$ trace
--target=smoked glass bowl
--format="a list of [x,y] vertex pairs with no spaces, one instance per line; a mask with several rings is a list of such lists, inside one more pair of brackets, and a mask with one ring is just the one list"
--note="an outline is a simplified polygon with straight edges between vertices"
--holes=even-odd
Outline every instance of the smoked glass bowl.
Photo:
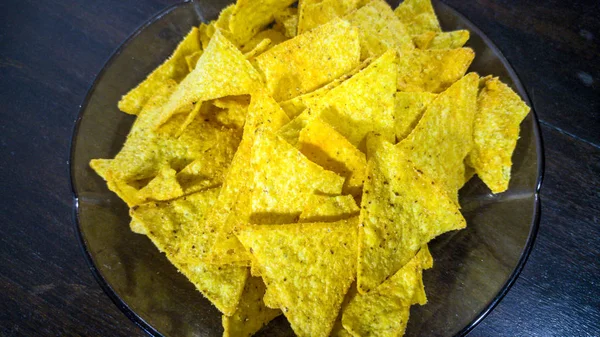
[[[112,158],[120,149],[135,118],[118,111],[117,103],[121,96],[138,83],[167,57],[192,26],[214,19],[228,1],[213,1],[183,2],[163,10],[129,37],[108,61],[95,80],[82,105],[73,133],[70,163],[72,185],[74,196],[74,216],[79,238],[91,269],[101,286],[121,310],[148,334],[155,336],[222,336],[221,315],[167,260],[145,236],[130,232],[128,208],[87,165],[92,158]],[[472,179],[460,192],[461,208],[469,226],[464,230],[446,234],[431,242],[430,248],[435,260],[434,268],[424,272],[424,281],[429,302],[426,306],[412,306],[406,336],[464,336],[491,311],[513,284],[529,255],[537,230],[539,218],[539,191],[543,169],[543,149],[537,119],[533,110],[522,123],[520,138],[513,156],[512,178],[508,191],[494,196],[478,178]],[[531,107],[530,101],[515,72],[501,53],[481,31],[457,12],[443,3],[435,2],[435,8],[444,30],[469,29],[472,35],[467,45],[475,50],[477,56],[470,70],[483,75],[493,74],[516,90]],[[259,332],[257,336],[293,336],[293,332],[282,315]]]

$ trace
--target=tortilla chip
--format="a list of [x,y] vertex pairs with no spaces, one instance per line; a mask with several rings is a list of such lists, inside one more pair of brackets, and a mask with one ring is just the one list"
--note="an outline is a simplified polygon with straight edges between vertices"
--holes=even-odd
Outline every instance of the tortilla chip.
[[251,147],[254,142],[256,129],[260,127],[266,130],[275,131],[290,120],[271,97],[261,92],[252,96],[244,128],[244,134],[238,150],[235,154],[222,187],[218,200],[209,217],[209,221],[218,229],[217,239],[212,249],[211,262],[218,264],[237,263],[249,263],[249,258],[239,241],[233,234],[235,227],[248,222],[251,210],[250,203],[250,192],[253,177],[253,173],[250,167]]
[[361,0],[302,0],[299,4],[298,34],[304,33],[329,22],[335,19],[344,17],[347,14],[359,7]]
[[222,312],[227,315],[233,314],[239,301],[247,275],[247,268],[230,266],[214,266],[202,262],[203,257],[207,255],[215,235],[206,219],[208,212],[215,205],[220,189],[211,189],[166,202],[149,203],[134,207],[130,211],[131,216],[143,225],[148,236],[161,252],[165,253],[171,262],[194,283],[199,290]]
[[271,47],[272,43],[270,39],[266,38],[256,45],[255,48],[248,52],[243,55],[247,59],[252,61],[254,58],[267,50]]
[[274,29],[275,29],[281,32],[288,38],[292,38],[296,36],[298,31],[298,9],[296,8],[289,7],[275,14],[275,24]]
[[331,337],[351,337],[352,335],[343,327],[342,323],[342,319],[343,313],[346,309],[348,305],[353,299],[353,298],[357,296],[356,282],[353,282],[345,296],[343,301],[339,312],[333,328],[330,334]]
[[202,51],[197,51],[189,55],[185,56],[185,59],[188,67],[188,71],[191,72],[192,72],[196,65],[198,60],[201,56],[202,55]]
[[291,223],[297,220],[310,196],[316,192],[332,195],[340,195],[345,178],[326,170],[309,160],[296,149],[282,139],[265,130],[259,129],[256,134],[251,156],[250,165],[254,173],[252,197],[252,214],[249,220],[253,223]]
[[395,13],[408,30],[411,36],[418,35],[430,31],[437,32],[441,32],[441,28],[430,0],[405,0],[396,8]]
[[365,155],[361,152],[346,139],[329,125],[318,118],[313,118],[299,134],[299,139],[298,148],[307,158],[326,169],[334,172],[345,178],[342,194],[351,194],[358,198],[361,194],[365,177],[366,159]]
[[423,49],[454,49],[458,48],[463,47],[468,40],[469,40],[470,34],[468,30],[456,30],[458,31],[446,32],[427,32],[413,37],[413,41],[418,48]]
[[[194,116],[188,112],[196,105],[205,101],[227,96],[244,95],[254,93],[260,85],[260,77],[252,66],[235,46],[224,37],[220,30],[216,30],[207,48],[199,60],[194,71],[187,76],[179,85],[162,109],[160,118],[157,127],[165,123],[177,113],[190,114],[183,125],[187,124]],[[237,79],[232,82],[232,78]]]
[[220,109],[214,115],[215,122],[228,128],[232,128],[242,130],[244,126],[248,108],[250,101],[250,95],[244,95],[242,96],[230,96],[214,100],[211,104]]
[[319,195],[315,194],[310,197],[301,214],[299,220],[300,223],[323,222],[332,222],[347,219],[358,216],[360,210],[354,199],[351,195],[333,196]]
[[211,38],[212,38],[216,29],[215,26],[215,21],[211,21],[209,24],[201,23],[199,27],[199,37],[204,51],[207,48]]
[[407,137],[413,129],[414,129],[421,118],[426,108],[437,95],[432,93],[424,92],[396,92],[395,97],[395,126],[396,140],[400,141]]
[[390,50],[374,61],[366,68],[330,91],[325,95],[318,106],[320,111],[316,114],[352,143],[356,147],[363,150],[365,136],[370,132],[374,131],[381,134],[390,141],[394,141],[394,98],[396,78],[396,51]]
[[459,49],[429,50],[424,50],[416,49],[412,52],[402,54],[398,59],[398,70],[397,87],[399,91],[421,92],[422,91],[438,93],[443,91],[462,77],[463,77],[470,65],[475,55],[472,49],[468,48],[457,48]]
[[281,11],[292,4],[295,0],[238,0],[236,4],[229,22],[229,29],[235,38],[237,43],[241,45],[245,43],[266,26],[274,20],[275,14]]
[[358,34],[346,21],[335,20],[308,33],[299,35],[272,48],[260,55],[255,60],[256,66],[263,75],[269,92],[276,101],[283,101],[313,90],[349,71],[358,65],[360,56],[360,48]]
[[152,179],[148,184],[138,191],[138,197],[147,200],[155,200],[162,201],[176,198],[183,195],[183,190],[176,178],[176,171],[169,167],[165,167],[159,171],[157,176]]
[[238,237],[259,263],[263,279],[269,291],[275,291],[278,304],[298,336],[328,336],[332,329],[345,295],[355,277],[357,222],[355,218],[334,223],[248,226],[239,233]]
[[307,109],[314,108],[318,105],[323,97],[330,91],[365,68],[372,63],[372,59],[367,59],[361,63],[351,71],[341,76],[316,90],[279,103],[283,110],[287,113],[290,118],[294,118],[298,116]]
[[263,302],[263,298],[266,288],[261,278],[251,277],[247,279],[237,310],[232,316],[222,315],[222,322],[224,330],[223,337],[248,337],[253,335],[269,322],[273,319],[281,314],[280,310],[271,309],[265,306]]
[[172,80],[179,84],[189,73],[186,57],[202,50],[197,27],[193,27],[190,32],[177,47],[171,56],[162,64],[157,68],[143,81],[130,91],[119,101],[118,106],[120,110],[126,113],[136,115],[140,112],[146,103],[166,81]]
[[438,184],[444,187],[451,198],[458,202],[457,192],[464,182],[464,159],[473,147],[473,124],[476,107],[476,100],[479,76],[473,72],[457,82],[431,102],[418,124],[408,137],[401,141],[397,146],[414,165],[424,172],[428,177],[433,177]]
[[363,294],[377,288],[382,282],[395,273],[413,257],[422,245],[439,235],[448,231],[466,227],[466,223],[457,206],[448,196],[441,186],[419,171],[396,147],[377,136],[369,137],[368,152],[367,179],[365,183],[361,206],[359,234],[358,291]]
[[350,300],[342,315],[342,324],[352,335],[359,336],[403,336],[408,322],[410,307],[416,292],[419,292],[422,284],[422,263],[421,252],[415,256],[402,268],[377,288],[366,294],[356,296]]
[[145,226],[141,222],[134,218],[132,218],[130,222],[130,227],[131,231],[137,234],[147,235],[145,234],[147,234]]
[[373,0],[365,6],[351,13],[345,17],[359,32],[360,36],[361,52],[361,59],[366,59],[369,57],[378,57],[390,49],[395,49],[401,52],[410,52],[415,48],[411,38],[403,24],[395,15],[388,3],[383,0]]
[[519,137],[520,124],[527,115],[530,109],[513,90],[497,78],[491,78],[486,81],[477,98],[477,110],[473,130],[474,146],[467,160],[468,164],[475,169],[477,174],[493,193],[500,193],[506,191],[509,185],[512,163],[511,157]]
[[[271,41],[270,44],[271,47],[280,43],[287,40],[287,37],[281,32],[277,30],[273,29],[267,29],[262,31],[257,34],[250,40],[241,46],[240,50],[245,54],[247,54],[256,49],[266,39],[268,39]],[[245,58],[250,59],[250,56]]]

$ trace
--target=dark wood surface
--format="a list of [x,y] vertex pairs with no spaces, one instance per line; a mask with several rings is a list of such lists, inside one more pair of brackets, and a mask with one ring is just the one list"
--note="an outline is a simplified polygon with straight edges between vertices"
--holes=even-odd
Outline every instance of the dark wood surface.
[[[149,18],[173,2],[165,0],[117,0],[95,1],[65,0],[5,0],[0,2],[0,286],[0,336],[144,336],[143,332],[126,318],[103,292],[90,273],[76,237],[72,217],[72,200],[67,162],[71,130],[85,93],[106,60],[125,38]],[[540,120],[545,145],[546,169],[542,192],[542,213],[539,233],[533,252],[521,275],[503,301],[470,335],[475,336],[600,336],[600,4],[598,0],[576,1],[539,0],[444,0],[478,26],[495,42],[513,65],[530,94]]]

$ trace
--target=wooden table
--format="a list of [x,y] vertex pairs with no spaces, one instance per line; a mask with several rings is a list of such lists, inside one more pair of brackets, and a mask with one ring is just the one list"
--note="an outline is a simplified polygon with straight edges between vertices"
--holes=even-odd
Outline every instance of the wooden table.
[[[44,1],[6,0],[0,3],[0,161],[0,336],[143,336],[143,332],[126,318],[102,291],[90,273],[76,238],[72,217],[72,200],[67,162],[71,130],[86,91],[110,55],[129,34],[156,13],[173,2],[165,0],[108,0],[104,1],[54,0]],[[600,121],[600,2],[596,0],[570,1],[540,0],[445,0],[483,30],[499,47],[513,65],[528,90],[540,120],[545,145],[546,165],[542,194],[542,217],[536,244],[528,262],[513,288],[495,310],[472,332],[471,336],[600,336]]]

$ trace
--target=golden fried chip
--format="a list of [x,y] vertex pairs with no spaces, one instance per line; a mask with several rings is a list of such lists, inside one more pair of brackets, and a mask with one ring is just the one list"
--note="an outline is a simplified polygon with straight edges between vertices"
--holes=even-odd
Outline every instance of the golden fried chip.
[[[205,101],[227,96],[252,94],[260,85],[260,76],[239,50],[224,37],[220,30],[216,30],[207,48],[199,60],[195,68],[179,85],[162,109],[160,118],[157,127],[165,123],[176,114],[180,113],[189,115],[183,125],[187,125],[194,116],[188,112],[195,106]],[[230,80],[235,77],[235,81]]]
[[229,22],[229,29],[235,38],[238,44],[242,45],[248,41],[262,29],[274,20],[275,14],[281,11],[292,4],[295,0],[238,0],[236,4]]
[[162,201],[176,198],[183,195],[183,190],[176,178],[177,172],[173,169],[169,167],[165,167],[160,170],[157,175],[148,184],[138,191],[138,197],[147,200],[155,200]]
[[[258,48],[261,43],[266,39],[270,39],[270,45],[271,47],[280,43],[287,40],[287,37],[281,32],[277,30],[273,29],[267,29],[262,31],[257,34],[250,40],[243,45],[240,49],[245,55]],[[247,60],[251,58],[246,56]]]
[[374,289],[390,276],[394,274],[414,256],[421,246],[437,236],[448,231],[463,228],[467,225],[456,204],[449,198],[444,189],[418,170],[395,146],[377,136],[369,137],[368,152],[367,179],[365,183],[361,206],[359,234],[358,285],[359,292],[364,294]]
[[342,317],[348,305],[357,295],[356,282],[353,282],[345,296],[333,328],[330,334],[331,337],[351,337],[352,335],[343,327],[342,322]]
[[360,210],[354,199],[351,195],[333,196],[319,195],[315,194],[310,197],[301,214],[298,222],[306,223],[317,222],[332,222],[347,219],[358,216]]
[[416,255],[396,273],[378,287],[367,294],[359,294],[350,300],[342,315],[342,324],[352,335],[359,336],[403,336],[408,322],[410,307],[416,294],[422,284],[422,252]]
[[332,195],[339,195],[342,190],[344,178],[313,163],[296,149],[282,139],[267,131],[259,129],[256,134],[250,161],[251,168],[254,172],[252,199],[252,213],[250,219],[251,223],[290,223],[297,220],[310,196],[316,192]]
[[257,55],[259,55],[267,50],[271,47],[272,43],[270,39],[266,38],[267,39],[264,39],[256,45],[253,49],[243,55],[247,58],[246,59],[250,60],[254,59]]
[[346,16],[344,19],[348,20],[359,32],[360,36],[361,52],[361,59],[366,59],[369,57],[378,57],[390,49],[395,49],[401,52],[408,52],[414,50],[414,45],[411,38],[403,24],[395,15],[388,3],[383,0],[372,0],[368,4]]
[[418,48],[423,49],[454,49],[458,48],[463,47],[468,40],[469,40],[470,34],[468,30],[456,30],[458,31],[444,32],[427,32],[413,37],[413,41]]
[[311,120],[299,134],[298,148],[307,158],[326,169],[334,172],[345,178],[342,194],[351,194],[357,197],[361,195],[363,183],[365,178],[366,160],[365,155],[354,146],[346,139],[329,125],[317,117]]
[[[242,130],[244,126],[247,112],[250,101],[250,95],[244,95],[242,96],[230,96],[214,100],[211,104],[220,109],[214,113],[214,118],[215,122],[228,128],[232,128]],[[211,116],[204,116],[207,117]]]
[[459,49],[437,50],[424,50],[416,49],[412,52],[401,54],[398,59],[398,70],[397,87],[399,91],[405,91],[418,92],[423,91],[437,93],[441,92],[458,80],[463,77],[470,65],[475,55],[472,49],[468,48],[457,48]]
[[274,29],[275,29],[281,32],[288,38],[292,38],[296,36],[298,31],[298,8],[289,7],[275,14],[275,24]]
[[171,56],[162,64],[157,68],[143,81],[121,98],[118,104],[120,110],[129,114],[137,115],[145,104],[166,81],[173,80],[178,83],[182,81],[189,73],[186,57],[195,53],[201,50],[198,28],[194,27],[177,47]]
[[203,50],[204,49],[206,49],[216,29],[215,26],[215,21],[211,21],[209,24],[201,23],[199,27],[199,38],[201,42]]
[[529,114],[530,109],[513,90],[497,78],[491,78],[486,81],[477,99],[477,110],[473,130],[474,146],[468,157],[467,162],[494,194],[506,191],[509,183],[512,163],[511,158],[519,136],[520,122]]
[[299,2],[298,34],[300,34],[309,31],[334,19],[343,17],[360,6],[361,0],[303,0]]
[[212,249],[211,261],[216,264],[239,263],[249,263],[249,258],[239,241],[233,234],[235,227],[248,222],[251,210],[250,203],[250,192],[253,177],[253,173],[250,167],[251,148],[255,139],[255,132],[258,127],[274,132],[289,121],[286,115],[272,98],[267,94],[261,92],[252,96],[244,129],[244,135],[237,151],[234,156],[221,190],[218,201],[208,219],[217,229],[217,239]]
[[336,319],[346,292],[355,278],[357,222],[356,218],[333,223],[247,226],[237,236],[256,259],[261,267],[261,273],[269,292],[275,291],[277,302],[298,336],[328,336]]
[[197,51],[189,55],[185,56],[185,60],[188,67],[188,71],[191,72],[192,72],[196,65],[198,60],[201,56],[202,55],[202,51]]
[[389,50],[366,68],[331,90],[323,97],[318,107],[319,111],[315,115],[321,118],[347,139],[355,146],[363,151],[365,136],[370,132],[374,131],[381,134],[390,141],[394,141],[394,98],[396,78],[396,50]]
[[428,176],[434,178],[437,183],[445,188],[449,196],[458,203],[457,191],[464,183],[464,159],[473,147],[473,124],[476,107],[476,100],[479,76],[474,73],[470,73],[441,94],[434,100],[429,105],[415,129],[403,140],[397,146],[413,164]]
[[271,309],[265,306],[263,302],[263,298],[266,288],[261,278],[253,277],[249,277],[246,282],[245,287],[236,311],[232,316],[222,315],[222,323],[224,330],[223,337],[248,337],[253,335],[269,322],[273,319],[281,314],[280,310]]
[[203,257],[207,255],[215,235],[210,225],[206,220],[206,216],[215,204],[219,193],[219,189],[210,189],[166,202],[153,202],[134,207],[130,211],[131,216],[143,225],[148,236],[161,252],[165,253],[171,262],[176,265],[217,308],[226,315],[231,315],[235,311],[241,295],[247,275],[247,268],[230,266],[215,266],[202,262]]
[[400,141],[407,137],[413,129],[414,129],[421,118],[425,110],[430,103],[437,95],[432,93],[424,92],[396,92],[395,97],[395,126],[396,140]]
[[405,0],[396,8],[395,13],[408,30],[411,36],[418,35],[429,31],[440,32],[441,28],[430,0]]
[[272,48],[258,56],[255,60],[256,66],[264,76],[267,88],[276,101],[283,101],[313,90],[333,80],[343,74],[351,70],[358,65],[360,56],[360,49],[358,33],[355,29],[351,28],[348,22],[340,20],[335,20],[331,22],[305,34],[299,35]]
[[141,222],[134,218],[132,218],[130,222],[130,227],[131,231],[137,234],[139,234],[146,235],[147,233],[145,227]]

